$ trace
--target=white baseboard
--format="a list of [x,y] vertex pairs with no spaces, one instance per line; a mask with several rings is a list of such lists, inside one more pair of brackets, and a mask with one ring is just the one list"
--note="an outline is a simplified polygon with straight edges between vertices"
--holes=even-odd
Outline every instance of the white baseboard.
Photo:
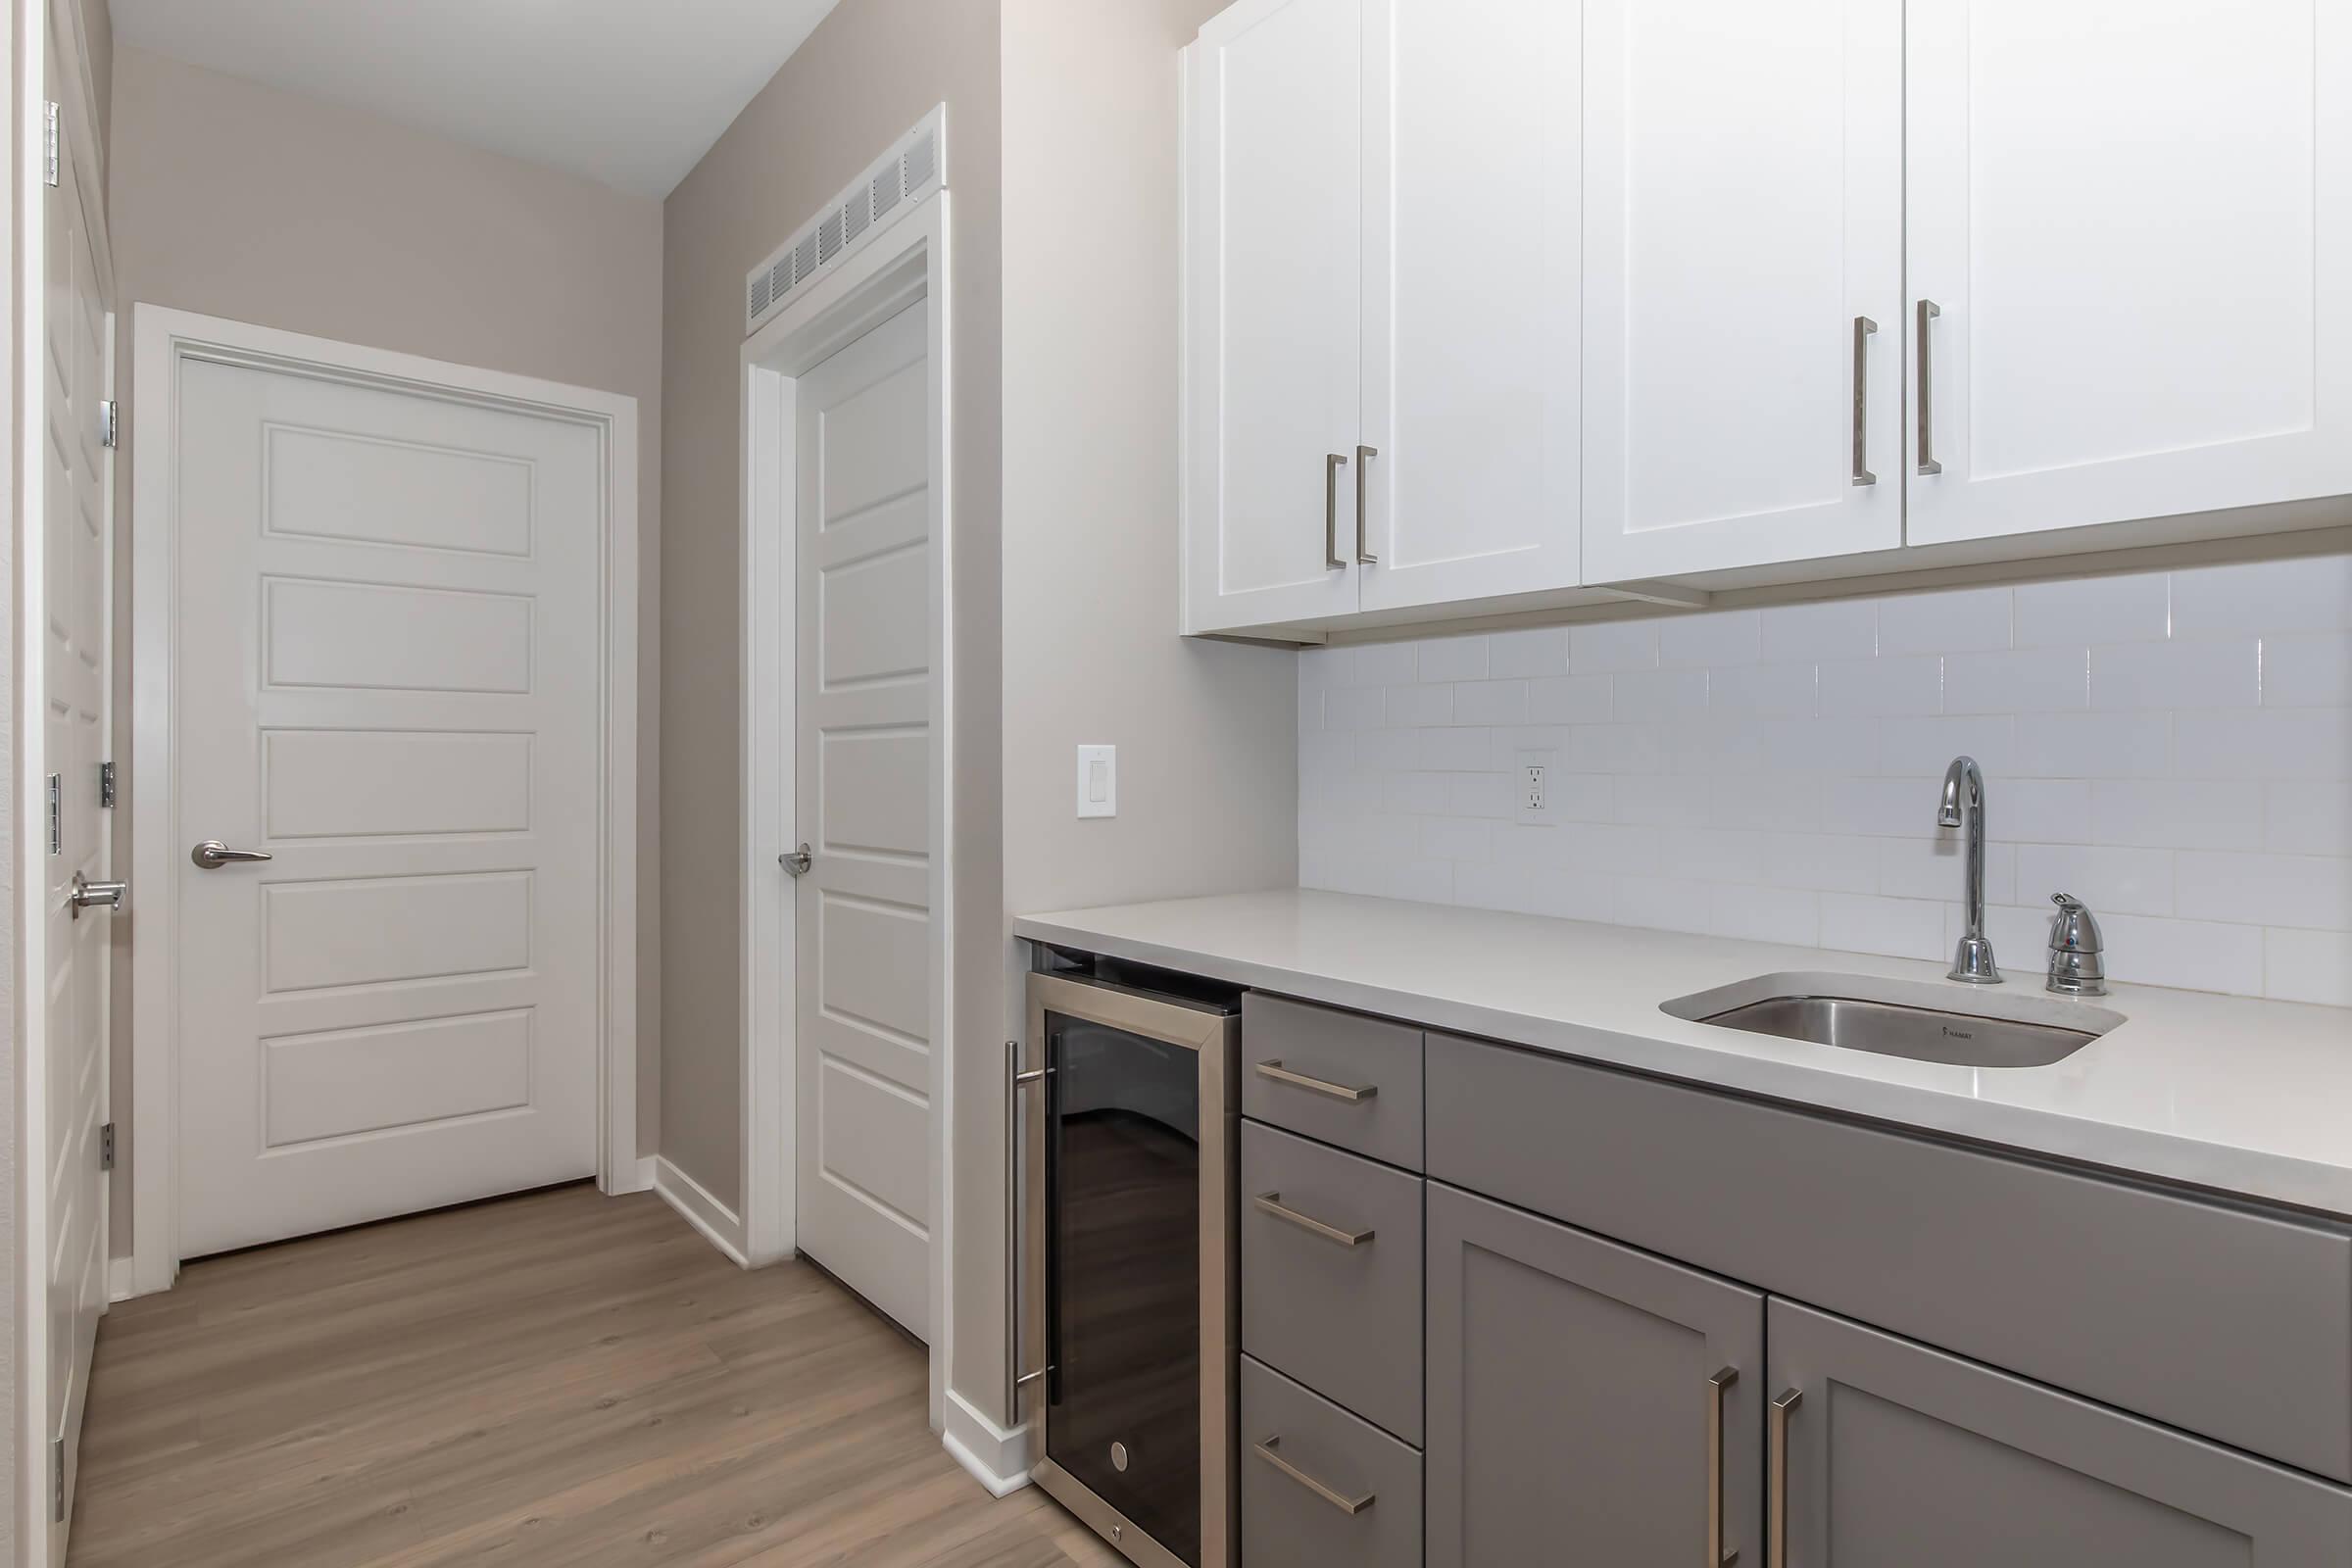
[[133,1259],[128,1256],[110,1257],[108,1264],[108,1297],[110,1304],[128,1299],[139,1294],[135,1288]]
[[946,1393],[943,1447],[995,1496],[1002,1497],[1029,1484],[1031,1464],[1030,1447],[1031,1427],[1026,1424],[1007,1432],[951,1389]]
[[742,1227],[739,1216],[667,1159],[656,1155],[651,1187],[719,1250],[741,1267],[750,1267],[743,1246]]
[[637,1159],[634,1175],[634,1185],[626,1190],[632,1192],[650,1191],[656,1187],[658,1156],[646,1155]]

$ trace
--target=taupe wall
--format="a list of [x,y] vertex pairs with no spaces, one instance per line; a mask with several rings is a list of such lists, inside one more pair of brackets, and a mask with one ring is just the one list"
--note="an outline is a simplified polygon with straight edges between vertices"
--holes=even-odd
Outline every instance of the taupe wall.
[[[1288,651],[1182,640],[1178,627],[1179,50],[1227,0],[1005,0],[1004,23],[1004,878],[1005,914],[1296,883],[1296,655]],[[1003,1089],[993,1075],[965,1078],[956,1110],[956,1389],[1002,1419]],[[1074,747],[1082,742],[1117,745],[1118,816],[1081,821],[1074,814]],[[1021,1029],[1018,977],[1000,988],[1003,1031]]]
[[[118,386],[128,399],[132,304],[155,304],[634,396],[640,426],[640,914],[639,931],[640,1145],[650,1152],[659,1118],[662,1004],[659,926],[661,647],[662,208],[658,202],[419,133],[381,120],[125,48],[116,52],[110,210],[118,287]],[[113,1104],[122,1122],[129,1104],[127,949],[117,942]],[[129,459],[141,410],[128,400],[117,473],[118,559],[126,562],[131,535]],[[114,1190],[116,1251],[128,1252],[129,1168],[137,1156],[137,1129],[127,1127]],[[127,647],[117,650],[117,757],[128,757]],[[117,820],[117,866],[128,865],[128,793]],[[129,626],[129,570],[118,571],[117,627]]]
[[[854,0],[831,13],[667,199],[664,243],[664,732],[666,852],[660,882],[665,919],[662,1153],[727,1204],[740,1202],[739,1075],[741,974],[739,497],[742,293],[746,272],[937,103],[947,102],[952,222],[954,596],[958,762],[952,829],[958,849],[956,915],[968,939],[956,955],[959,987],[992,968],[1000,914],[998,726],[998,6],[994,0]],[[1000,1040],[992,988],[971,1004],[959,994],[956,1040]]]

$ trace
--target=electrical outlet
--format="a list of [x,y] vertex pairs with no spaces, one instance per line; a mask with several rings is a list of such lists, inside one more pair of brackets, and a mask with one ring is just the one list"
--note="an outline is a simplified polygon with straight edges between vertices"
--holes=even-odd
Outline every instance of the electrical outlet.
[[1556,753],[1546,750],[1529,750],[1516,753],[1513,773],[1513,817],[1518,823],[1526,825],[1548,825],[1556,820],[1549,807],[1548,775],[1558,764]]

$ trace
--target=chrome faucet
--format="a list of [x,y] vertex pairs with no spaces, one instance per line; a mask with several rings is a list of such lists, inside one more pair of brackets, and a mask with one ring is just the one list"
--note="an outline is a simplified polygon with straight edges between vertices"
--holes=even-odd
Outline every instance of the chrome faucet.
[[1963,755],[1952,761],[1944,777],[1937,819],[1940,826],[1965,828],[1964,929],[1948,978],[1966,983],[1986,985],[2002,983],[1991,945],[1984,930],[1985,783],[1976,760]]

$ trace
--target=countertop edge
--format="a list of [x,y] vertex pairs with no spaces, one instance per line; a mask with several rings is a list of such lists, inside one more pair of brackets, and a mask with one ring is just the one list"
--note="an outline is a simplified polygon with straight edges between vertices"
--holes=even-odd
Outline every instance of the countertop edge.
[[1044,917],[1020,915],[1011,923],[1015,937],[1135,961],[1352,1010],[1403,1019],[1436,1029],[1755,1097],[2197,1190],[2225,1198],[2277,1205],[2338,1222],[2352,1221],[2352,1170],[2268,1152],[1868,1079],[1499,1009],[1411,991],[1152,942]]

